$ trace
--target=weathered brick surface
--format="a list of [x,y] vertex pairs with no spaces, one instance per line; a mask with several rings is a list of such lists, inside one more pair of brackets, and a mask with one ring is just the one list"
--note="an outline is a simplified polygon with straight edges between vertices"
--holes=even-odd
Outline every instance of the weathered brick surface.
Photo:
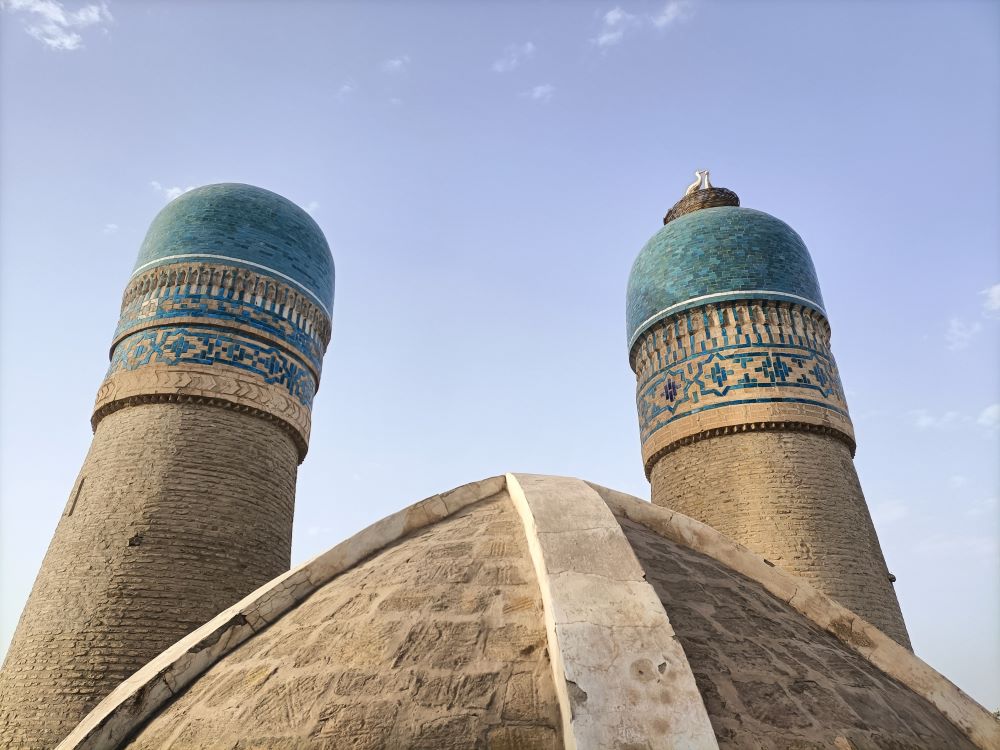
[[710,438],[677,449],[663,456],[651,469],[652,502],[698,519],[803,579],[905,645],[910,646],[899,606],[848,448],[844,442],[828,435],[780,431],[739,433]]
[[505,492],[413,534],[330,582],[277,622],[217,663],[147,725],[130,741],[129,748],[334,748],[338,749],[385,748],[552,750],[561,746],[558,714],[547,650],[540,595],[520,522]]
[[53,747],[105,694],[158,653],[226,607],[288,568],[298,453],[290,437],[277,424],[228,409],[204,405],[172,403],[135,406],[112,413],[101,422],[42,565],[0,675],[0,735],[5,746],[15,748]]
[[661,602],[689,661],[722,749],[771,750],[824,750],[832,748],[863,750],[946,748],[957,750],[975,747],[937,709],[869,663],[864,657],[819,628],[754,582],[706,556],[672,542],[629,520],[620,522]]

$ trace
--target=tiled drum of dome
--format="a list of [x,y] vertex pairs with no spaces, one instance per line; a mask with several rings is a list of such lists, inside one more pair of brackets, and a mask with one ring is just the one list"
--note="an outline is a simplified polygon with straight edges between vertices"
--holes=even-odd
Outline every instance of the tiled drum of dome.
[[627,317],[631,362],[637,376],[637,404],[646,471],[656,456],[688,437],[738,425],[780,422],[812,426],[842,436],[853,447],[853,432],[835,360],[832,356],[822,298],[812,261],[802,240],[787,224],[762,212],[733,206],[700,209],[668,222],[643,248],[633,267],[628,286]]
[[309,433],[309,411],[319,383],[323,355],[329,341],[334,275],[332,256],[321,230],[305,211],[279,195],[249,185],[221,184],[198,188],[169,203],[154,219],[144,241],[123,301],[106,380],[99,392],[93,422],[130,399],[187,396],[244,406],[282,420],[293,429],[303,456]]

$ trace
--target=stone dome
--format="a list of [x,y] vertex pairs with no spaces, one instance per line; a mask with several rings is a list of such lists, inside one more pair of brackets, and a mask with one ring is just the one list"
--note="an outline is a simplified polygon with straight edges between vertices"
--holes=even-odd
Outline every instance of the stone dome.
[[183,261],[214,260],[269,273],[306,291],[330,316],[334,295],[334,266],[330,249],[321,229],[306,211],[282,196],[255,186],[236,183],[222,183],[198,187],[179,196],[160,211],[151,224],[140,249],[133,276],[156,266]]
[[572,478],[507,474],[432,496],[392,515],[255,591],[168,649],[120,685],[60,744],[58,750],[185,748],[321,748],[459,750],[603,750],[607,748],[841,748],[992,747],[1000,737],[1000,725],[957,688],[892,639],[814,589],[697,521],[631,496]]
[[800,304],[825,314],[820,288],[809,252],[799,235],[785,223],[764,212],[737,206],[718,206],[693,211],[671,220],[648,241],[633,264],[627,287],[627,334],[630,349],[641,334],[656,322],[683,310],[712,302],[751,298],[776,300]]

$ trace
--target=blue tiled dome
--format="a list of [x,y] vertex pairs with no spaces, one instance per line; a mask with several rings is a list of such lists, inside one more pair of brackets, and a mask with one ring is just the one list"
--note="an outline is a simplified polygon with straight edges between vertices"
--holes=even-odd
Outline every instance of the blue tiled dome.
[[334,264],[328,244],[319,226],[304,210],[282,196],[255,186],[233,183],[202,186],[183,194],[168,204],[153,220],[141,247],[133,275],[159,265],[181,261],[203,260],[226,263],[268,273],[307,292],[330,314],[334,295]]
[[683,310],[711,302],[748,298],[781,300],[802,304],[825,314],[815,270],[807,248],[797,233],[783,222],[761,211],[735,206],[723,206],[693,211],[667,223],[642,249],[631,270],[627,293],[627,330],[630,349],[641,334],[656,322]]

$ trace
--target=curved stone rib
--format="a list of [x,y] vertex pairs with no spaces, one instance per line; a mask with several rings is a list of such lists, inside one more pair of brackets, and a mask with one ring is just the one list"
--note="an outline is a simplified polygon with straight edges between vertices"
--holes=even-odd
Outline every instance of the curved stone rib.
[[[579,479],[517,474],[507,474],[507,489],[523,522],[542,597],[554,682],[563,718],[563,734],[566,750],[595,750],[639,744],[651,750],[673,748],[718,748],[715,734],[689,664],[660,601],[617,521],[600,495]],[[669,712],[662,711],[664,693],[669,694]]]
[[933,705],[973,743],[986,750],[1000,747],[1000,724],[981,706],[946,678],[876,627],[812,587],[802,579],[792,576],[709,526],[689,517],[629,495],[588,482],[607,504],[613,514],[630,520],[669,540],[707,556],[759,584],[772,595],[788,604],[806,618],[860,654],[879,669]]

